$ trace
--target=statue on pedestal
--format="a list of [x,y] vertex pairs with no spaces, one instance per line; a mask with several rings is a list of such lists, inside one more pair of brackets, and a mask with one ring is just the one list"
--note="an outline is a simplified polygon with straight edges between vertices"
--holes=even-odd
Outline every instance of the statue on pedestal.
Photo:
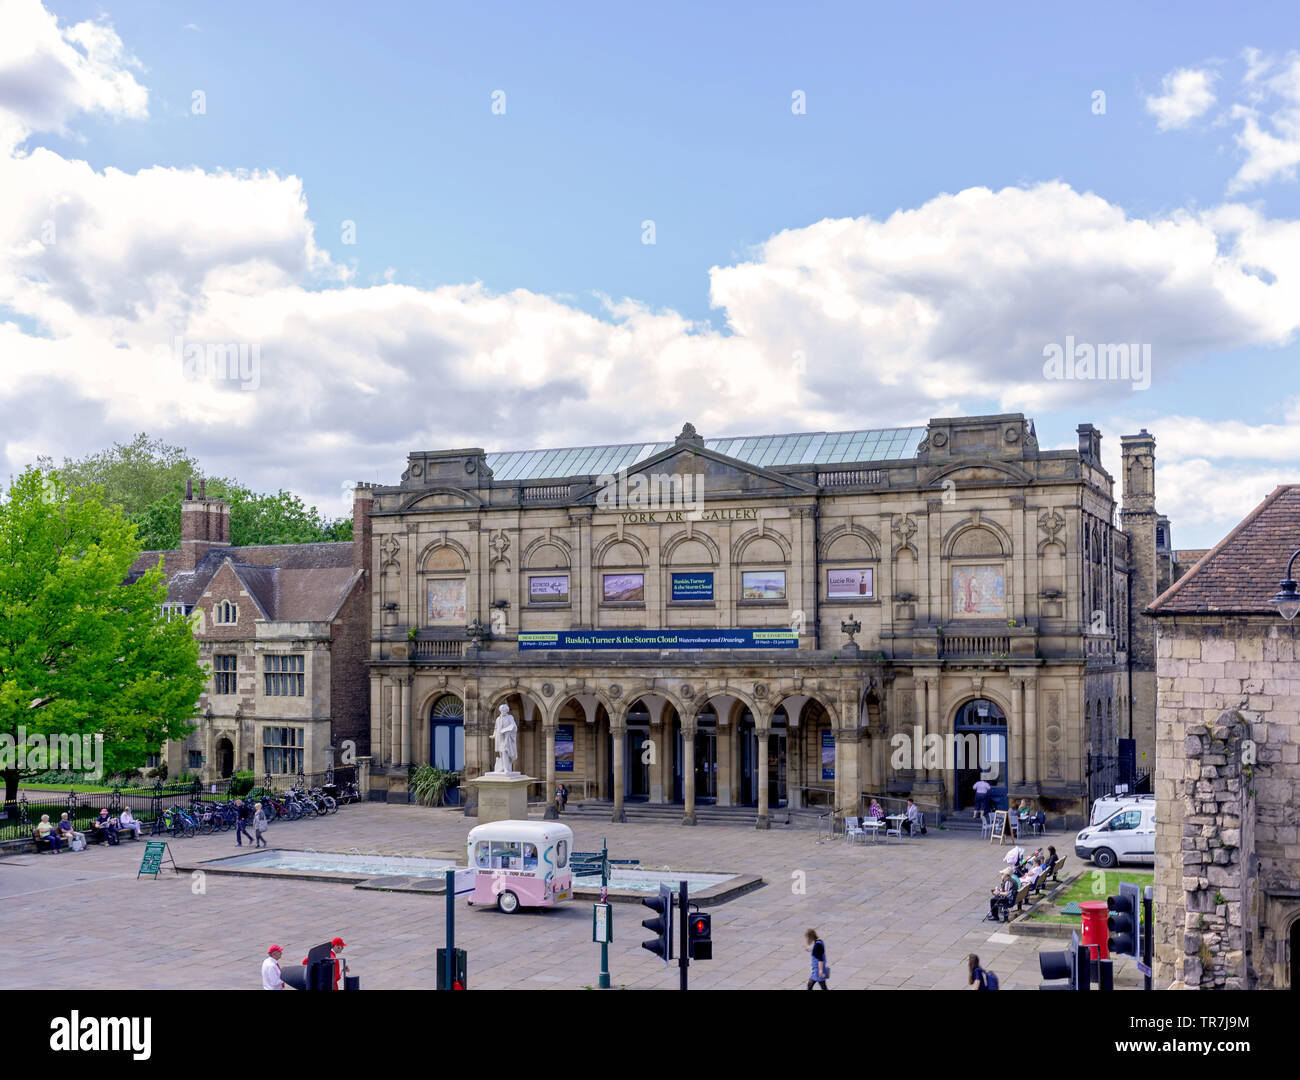
[[516,735],[518,728],[516,721],[506,704],[503,703],[499,706],[492,737],[497,756],[493,774],[513,774],[513,764],[517,756]]

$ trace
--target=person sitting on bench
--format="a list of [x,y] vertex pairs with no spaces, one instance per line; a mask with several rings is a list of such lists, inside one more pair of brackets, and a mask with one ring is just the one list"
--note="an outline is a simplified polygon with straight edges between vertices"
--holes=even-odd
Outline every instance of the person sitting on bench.
[[109,816],[107,808],[102,808],[99,814],[94,820],[93,825],[97,835],[101,838],[106,840],[111,845],[119,844],[117,820]]
[[1010,922],[1009,911],[1019,891],[1019,880],[1015,877],[1010,868],[1004,868],[1000,873],[1000,881],[990,897],[990,910],[986,918],[995,922]]
[[49,842],[51,849],[51,853],[59,853],[62,849],[58,830],[50,822],[48,814],[43,814],[35,830],[39,842]]
[[138,819],[135,819],[129,807],[123,809],[119,819],[121,832],[130,831],[134,833],[135,839],[139,840],[141,832],[141,824]]
[[57,827],[61,841],[67,843],[70,848],[75,851],[84,849],[86,845],[85,834],[75,829],[69,818],[69,813],[63,812]]

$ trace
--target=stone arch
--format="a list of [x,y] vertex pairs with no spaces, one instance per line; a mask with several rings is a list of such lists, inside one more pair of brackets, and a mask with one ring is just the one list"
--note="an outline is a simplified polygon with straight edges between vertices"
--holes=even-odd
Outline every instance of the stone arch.
[[[708,534],[701,532],[690,533],[680,532],[669,538],[661,547],[661,565],[668,566],[675,562],[679,565],[711,565],[716,566],[720,564],[720,551],[716,542]],[[677,552],[691,543],[699,543],[704,547],[706,558],[698,560],[676,559]]]
[[[553,725],[559,722],[560,715],[566,705],[571,701],[576,701],[579,697],[590,696],[595,698],[598,704],[604,708],[607,717],[613,717],[616,713],[616,708],[613,700],[601,690],[590,688],[556,690],[554,701],[550,708],[545,721],[548,725]],[[581,717],[585,723],[585,711]],[[581,711],[581,702],[578,707]]]
[[[539,537],[530,542],[523,551],[522,564],[525,569],[553,569],[570,568],[572,555],[571,546],[560,538],[552,537]],[[555,549],[561,561],[557,563],[547,563],[539,560],[544,557],[546,548]]]
[[[798,690],[783,690],[771,695],[771,709],[774,714],[777,707],[781,706],[787,699],[795,697],[803,697],[808,699],[801,708],[801,712],[810,703],[814,702],[827,714],[833,728],[838,728],[840,719],[839,710],[834,701],[816,689],[803,688]],[[797,716],[794,721],[801,720]]]
[[954,730],[956,717],[962,707],[972,701],[984,699],[990,701],[1001,710],[1009,729],[1011,724],[1012,712],[1010,699],[999,691],[992,691],[986,685],[977,691],[971,690],[961,695],[948,710],[946,722],[946,730],[950,733]]
[[473,508],[485,506],[484,500],[472,492],[452,487],[433,487],[415,493],[405,498],[399,506],[399,510],[418,509],[425,500],[429,500],[425,508],[443,509],[460,507]]
[[[876,559],[880,557],[879,541],[871,531],[855,524],[837,526],[822,536],[820,559]],[[849,550],[858,546],[852,543],[855,538],[866,550],[866,554],[860,554],[860,550]],[[840,549],[840,554],[835,553],[836,546]]]
[[[421,573],[465,572],[471,564],[470,554],[467,548],[455,541],[440,537],[423,548],[419,554],[416,561]],[[461,562],[461,567],[448,566],[433,568],[428,565],[437,552],[448,550],[458,556]]]
[[[517,696],[534,708],[543,721],[547,714],[545,701],[540,691],[516,683],[494,691],[484,698],[486,705],[484,719],[490,727],[497,712],[498,706],[506,701],[508,697]],[[521,723],[531,722],[529,717],[518,717]]]
[[463,712],[467,710],[467,701],[465,693],[461,690],[448,686],[435,686],[425,692],[417,702],[413,702],[413,716],[422,716],[427,717],[431,712],[435,703],[445,696],[453,697],[459,699]]
[[994,522],[985,519],[969,518],[952,527],[943,538],[941,552],[946,557],[986,556],[996,558],[1007,557],[1013,550],[1010,536]]
[[685,704],[677,695],[650,682],[640,685],[625,687],[621,693],[616,711],[606,708],[612,721],[625,722],[632,705],[641,698],[647,696],[656,696],[664,699],[668,705],[672,706],[680,719],[687,715]]
[[[755,528],[743,534],[732,543],[731,560],[734,566],[746,561],[766,562],[773,565],[790,563],[792,548],[789,541],[779,533]],[[747,560],[747,551],[756,543],[761,541],[770,541],[780,550],[781,559]]]
[[[688,710],[679,714],[683,720],[688,719],[695,720],[713,698],[723,696],[735,698],[741,704],[749,708],[752,715],[758,715],[760,709],[753,695],[742,692],[723,684],[718,686],[709,686],[698,689],[692,699]],[[728,716],[729,724],[733,717]]]
[[[638,566],[644,569],[649,563],[649,550],[645,543],[638,537],[629,533],[621,535],[615,533],[603,539],[595,545],[593,552],[593,565],[598,568],[603,568],[607,566],[630,567]],[[629,544],[639,555],[641,561],[637,564],[626,563],[614,564],[607,562],[609,553],[620,544]]]

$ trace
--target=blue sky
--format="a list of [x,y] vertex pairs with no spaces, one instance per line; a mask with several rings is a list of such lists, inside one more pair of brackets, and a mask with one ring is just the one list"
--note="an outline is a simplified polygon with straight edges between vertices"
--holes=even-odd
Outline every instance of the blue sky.
[[[1241,106],[1284,130],[1285,81],[1266,99],[1250,98],[1244,49],[1261,48],[1279,78],[1297,41],[1297,18],[1283,5],[1090,5],[1058,11],[1035,5],[660,5],[639,12],[602,5],[266,4],[50,3],[59,27],[112,26],[124,53],[101,64],[147,87],[147,113],[120,101],[78,99],[55,125],[26,118],[20,156],[41,147],[95,172],[198,168],[206,178],[251,169],[301,181],[302,224],[287,231],[328,252],[328,266],[275,251],[269,261],[302,293],[347,289],[383,307],[387,282],[433,296],[477,283],[492,298],[524,293],[626,329],[605,303],[632,300],[658,318],[627,364],[658,365],[674,318],[681,339],[742,337],[768,355],[790,343],[746,320],[780,309],[767,276],[770,238],[828,220],[885,222],[898,211],[934,210],[920,226],[969,228],[934,201],[970,189],[1030,189],[1056,180],[1067,190],[1059,252],[1015,262],[1014,286],[990,271],[990,294],[944,282],[936,311],[958,337],[986,335],[988,353],[1022,350],[1025,373],[1041,365],[1041,345],[1077,331],[1083,340],[1152,341],[1155,357],[1150,390],[1109,382],[1045,397],[975,348],[922,355],[939,367],[921,373],[913,356],[879,357],[862,378],[943,381],[945,355],[956,365],[952,393],[864,392],[835,405],[834,382],[854,380],[853,345],[809,327],[822,302],[804,303],[796,321],[810,341],[810,398],[773,387],[756,413],[736,381],[715,382],[708,430],[690,410],[689,388],[658,410],[644,407],[645,389],[587,397],[603,414],[596,425],[547,413],[569,394],[562,351],[529,362],[531,343],[495,343],[476,356],[508,390],[523,380],[537,397],[500,407],[486,385],[463,399],[476,425],[415,416],[381,436],[378,408],[328,440],[318,435],[341,403],[323,399],[312,430],[337,458],[304,481],[310,495],[333,497],[332,475],[399,469],[404,446],[457,444],[462,434],[491,449],[669,435],[668,417],[694,418],[705,434],[920,423],[939,409],[1030,412],[1046,445],[1073,445],[1076,423],[1098,422],[1113,453],[1121,433],[1146,425],[1162,439],[1193,417],[1216,437],[1169,450],[1169,513],[1186,510],[1192,531],[1174,529],[1178,544],[1211,544],[1291,467],[1290,450],[1242,456],[1228,444],[1267,440],[1286,423],[1294,399],[1295,335],[1275,313],[1283,297],[1246,303],[1232,281],[1214,289],[1226,315],[1210,321],[1197,286],[1171,296],[1182,245],[1135,285],[1111,267],[1071,279],[1090,249],[1078,197],[1091,192],[1127,222],[1164,222],[1240,206],[1259,224],[1289,229],[1300,216],[1300,189],[1285,168],[1228,194],[1244,160]],[[84,385],[86,415],[103,417],[49,447],[50,432],[28,429],[6,447],[11,464],[38,444],[57,457],[95,448],[81,443],[166,426],[175,409],[136,416]],[[1133,294],[1112,311],[1066,314],[1023,342],[1009,324],[1029,325],[1035,275],[1066,296],[1086,288]],[[1215,103],[1163,132],[1149,103],[1177,70],[1204,72]],[[276,430],[274,407],[236,440],[198,412],[162,434],[220,456]],[[31,343],[58,330],[59,318],[0,285],[0,311]],[[910,240],[885,236],[889,297],[936,272],[906,264]],[[191,213],[204,236],[222,232],[221,197],[205,207],[169,206],[182,240]],[[466,356],[479,346],[438,319],[406,334],[405,344],[456,338],[447,355]],[[216,256],[195,272],[195,281],[252,260],[253,236],[236,256]],[[1291,288],[1293,264],[1269,249],[1260,273]],[[885,272],[870,250],[849,263],[872,290]],[[983,272],[978,249],[952,261],[954,275],[977,283]],[[273,473],[251,457],[214,468],[255,480]],[[1209,475],[1251,492],[1220,505]],[[740,283],[744,301],[714,293],[721,279]],[[1158,307],[1158,322],[1114,314]],[[378,368],[403,363],[374,345]],[[493,91],[505,91],[505,115],[492,114]],[[1250,273],[1255,255],[1237,252],[1236,269]],[[356,244],[342,243],[342,222],[355,222]],[[791,112],[793,92],[806,94],[806,114]],[[644,220],[654,221],[655,244],[642,243]],[[418,347],[409,373],[420,387]],[[1008,287],[1023,299],[998,306]]]

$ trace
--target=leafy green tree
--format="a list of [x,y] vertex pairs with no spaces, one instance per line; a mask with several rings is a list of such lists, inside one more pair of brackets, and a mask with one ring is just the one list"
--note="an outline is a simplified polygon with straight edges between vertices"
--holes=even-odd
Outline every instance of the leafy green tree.
[[[103,733],[103,774],[138,766],[166,740],[186,737],[208,674],[198,661],[198,648],[187,619],[167,619],[161,611],[167,595],[162,569],[154,568],[132,584],[123,584],[139,549],[135,526],[96,489],[69,489],[55,476],[28,467],[0,501],[0,733],[18,741],[20,727],[30,734],[76,736]],[[19,772],[14,766],[3,771],[6,801],[14,799]]]
[[[78,460],[66,459],[56,472],[73,489],[101,488],[109,505],[118,505],[137,526],[141,550],[170,550],[180,546],[180,506],[187,479],[203,475],[198,461],[184,449],[140,433],[130,442]],[[331,520],[288,491],[259,495],[234,479],[211,477],[206,480],[206,495],[226,498],[231,510],[231,544],[240,546],[352,540],[352,519]],[[50,474],[55,468],[49,458],[39,461],[43,470]]]

